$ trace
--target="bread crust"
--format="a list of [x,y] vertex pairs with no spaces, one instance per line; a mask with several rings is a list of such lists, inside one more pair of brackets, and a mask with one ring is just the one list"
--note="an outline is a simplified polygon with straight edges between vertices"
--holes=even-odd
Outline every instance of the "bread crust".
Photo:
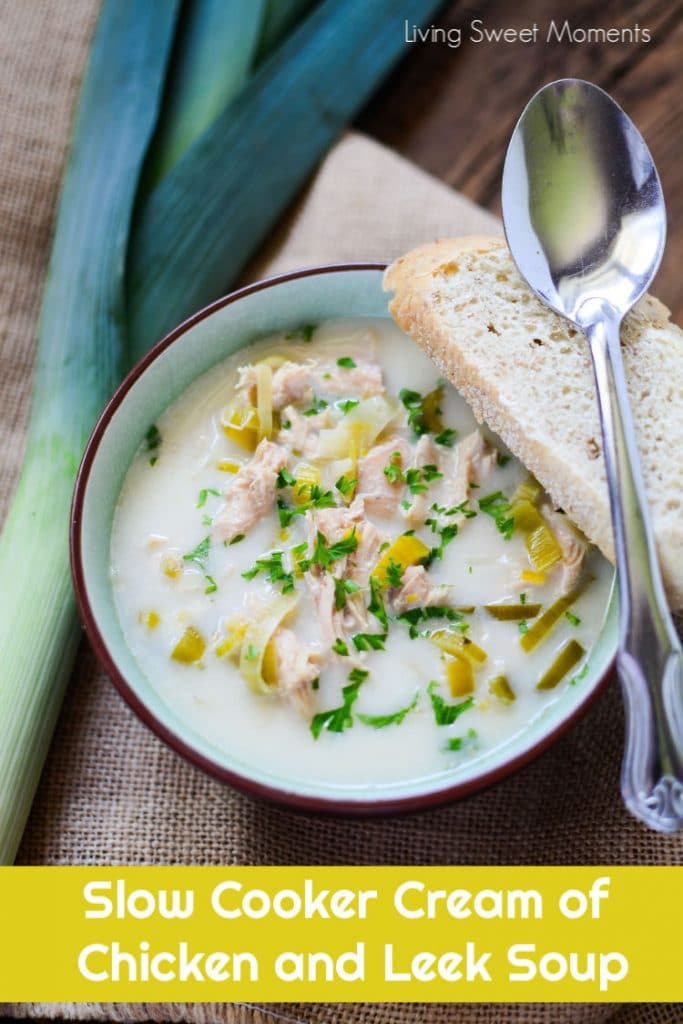
[[[395,261],[385,272],[384,290],[395,293],[388,306],[397,324],[418,343],[467,401],[479,422],[485,422],[540,481],[558,507],[562,507],[585,534],[614,562],[612,529],[590,355],[587,346],[570,324],[545,307],[521,281],[503,239],[486,236],[468,236],[425,244]],[[668,309],[653,296],[644,297],[626,321],[622,335],[628,381],[646,482],[651,500],[656,539],[668,598],[674,609],[683,608],[683,526],[680,508],[680,470],[664,454],[662,435],[669,433],[674,450],[683,448],[683,424],[680,401],[683,396],[683,333],[671,323]],[[566,444],[553,433],[553,410],[540,402],[523,417],[519,394],[533,378],[530,396],[552,396],[568,422],[566,408],[573,402],[580,413],[567,430]],[[510,284],[510,301],[506,303],[496,293],[495,266]],[[529,319],[542,326],[543,338],[533,339],[523,332]],[[569,370],[565,380],[559,380],[558,363]],[[503,375],[498,366],[517,357]],[[539,346],[529,355],[527,351],[534,340]],[[483,345],[482,332],[493,331]],[[487,322],[493,311],[496,325]],[[595,445],[594,453],[583,437]],[[666,364],[657,358],[665,352]]]

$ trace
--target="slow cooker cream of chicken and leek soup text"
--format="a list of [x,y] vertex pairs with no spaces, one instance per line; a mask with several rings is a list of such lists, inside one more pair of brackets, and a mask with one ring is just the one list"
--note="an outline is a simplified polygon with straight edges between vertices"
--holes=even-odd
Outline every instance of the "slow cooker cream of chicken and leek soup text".
[[112,531],[112,574],[117,607],[125,637],[139,665],[161,696],[193,730],[241,762],[290,779],[369,787],[425,776],[448,775],[522,731],[584,673],[587,655],[600,629],[612,575],[609,567],[498,440],[476,424],[470,410],[429,361],[388,319],[313,323],[257,342],[204,374],[151,426],[125,480]]

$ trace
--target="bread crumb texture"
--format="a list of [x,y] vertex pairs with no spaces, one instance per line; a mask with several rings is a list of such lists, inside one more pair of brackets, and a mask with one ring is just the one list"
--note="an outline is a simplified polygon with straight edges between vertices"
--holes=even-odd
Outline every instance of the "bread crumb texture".
[[[583,334],[543,305],[520,277],[505,243],[495,238],[469,237],[443,240],[420,247],[393,263],[385,273],[385,289],[394,293],[389,308],[398,325],[417,342],[466,399],[478,420],[486,422],[539,480],[555,501],[611,561],[614,555],[601,435],[590,355]],[[670,312],[652,296],[645,296],[625,321],[622,331],[622,352],[644,474],[668,596],[674,608],[683,608],[683,518],[681,511],[683,469],[683,332],[670,322]]]

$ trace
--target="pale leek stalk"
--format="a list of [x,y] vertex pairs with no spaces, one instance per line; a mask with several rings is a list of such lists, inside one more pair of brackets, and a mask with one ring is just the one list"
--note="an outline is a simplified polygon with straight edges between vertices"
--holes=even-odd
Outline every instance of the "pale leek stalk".
[[14,858],[40,773],[80,637],[70,583],[68,545],[69,512],[75,474],[88,433],[122,372],[125,351],[123,274],[130,220],[140,169],[154,126],[177,13],[176,2],[140,4],[137,0],[105,0],[95,35],[80,98],[70,160],[63,186],[40,322],[34,390],[24,469],[0,541],[0,842],[0,862],[7,864]]
[[132,357],[137,359],[152,343],[194,311],[224,292],[311,173],[320,158],[404,51],[404,20],[417,24],[430,17],[439,6],[438,0],[372,0],[326,0],[290,35],[247,83],[235,101],[205,130],[144,201],[133,233],[131,249],[130,301]]

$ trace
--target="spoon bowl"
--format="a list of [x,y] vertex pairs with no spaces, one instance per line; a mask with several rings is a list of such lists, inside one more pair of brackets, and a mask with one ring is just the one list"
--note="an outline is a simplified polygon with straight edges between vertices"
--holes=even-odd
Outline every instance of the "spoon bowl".
[[624,801],[633,814],[653,829],[672,833],[683,827],[683,651],[666,603],[630,408],[621,352],[620,331],[622,319],[647,290],[659,266],[666,238],[666,217],[663,194],[654,163],[643,138],[624,112],[604,91],[588,82],[566,78],[543,87],[527,104],[512,135],[504,167],[502,202],[507,241],[519,271],[542,301],[584,331],[592,357],[602,431],[604,466],[611,508],[620,602],[619,647],[616,664],[624,695],[627,731],[621,785]]

